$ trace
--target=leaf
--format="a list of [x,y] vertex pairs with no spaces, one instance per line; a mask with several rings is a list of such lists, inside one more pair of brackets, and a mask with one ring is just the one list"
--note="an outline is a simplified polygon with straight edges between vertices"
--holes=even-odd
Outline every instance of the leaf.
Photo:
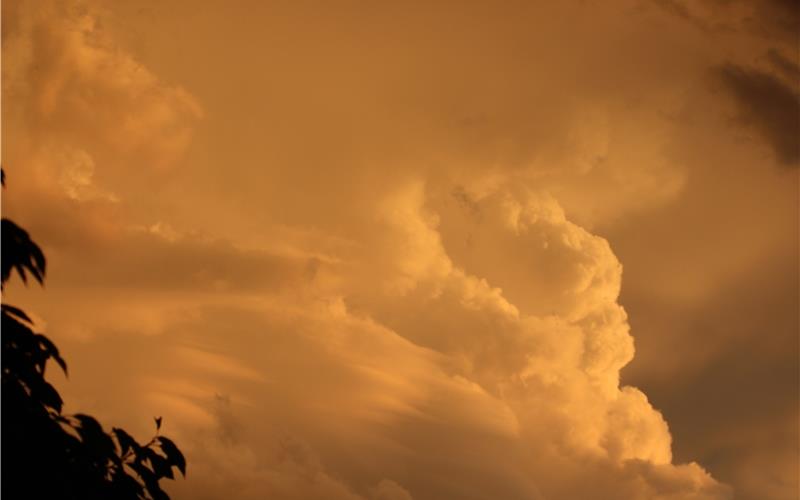
[[124,467],[120,467],[115,472],[113,478],[114,498],[127,499],[138,499],[143,498],[143,485],[138,482],[135,478],[128,474]]
[[121,453],[124,456],[129,450],[133,450],[137,454],[141,447],[127,432],[122,429],[118,428],[113,428],[112,431],[120,445]]
[[154,486],[152,485],[148,486],[148,491],[153,499],[154,500],[170,500],[170,498],[159,486],[157,482]]
[[110,436],[103,431],[102,427],[97,420],[88,415],[82,414],[77,414],[73,417],[80,422],[77,430],[83,443],[98,457],[105,459],[111,459],[115,454],[115,446]]
[[162,421],[162,417],[160,416],[154,418],[156,425],[157,430],[160,430],[161,425]]
[[184,477],[186,476],[186,464],[185,457],[172,440],[162,436],[158,438],[159,445],[172,465],[176,466]]
[[151,464],[154,471],[158,479],[165,477],[170,479],[174,479],[171,466],[168,460],[164,457],[158,454],[151,448],[146,448],[145,453]]
[[39,283],[43,284],[46,267],[46,260],[39,246],[32,240],[27,232],[9,219],[3,218],[1,222],[2,242],[2,272],[0,277],[3,285],[10,278],[11,272],[15,269],[24,283],[27,283],[26,270],[31,273]]
[[37,385],[36,390],[31,394],[39,399],[40,402],[46,407],[54,409],[58,414],[62,411],[63,401],[56,389],[50,384],[43,380]]
[[91,433],[103,433],[102,427],[99,423],[95,418],[85,414],[76,414],[73,416],[79,423],[79,427]]
[[12,264],[14,269],[16,269],[18,274],[24,283],[27,284],[27,278],[24,265],[20,263],[14,263],[16,264]]
[[155,473],[149,468],[139,461],[136,461],[129,464],[132,469],[136,471],[141,478],[145,485],[145,487],[150,496],[154,500],[169,500],[168,495],[161,490],[158,483],[158,479]]
[[44,350],[48,356],[53,358],[56,362],[62,369],[66,376],[68,374],[67,367],[66,363],[62,357],[60,356],[58,348],[53,343],[50,339],[43,335],[37,333],[36,337],[44,348]]
[[135,471],[146,485],[149,490],[154,483],[157,487],[157,480],[156,476],[152,470],[139,460],[126,464],[130,467]]
[[34,323],[27,315],[24,311],[16,307],[6,304],[2,304],[2,311],[7,314],[12,315],[15,319],[24,321],[30,324]]

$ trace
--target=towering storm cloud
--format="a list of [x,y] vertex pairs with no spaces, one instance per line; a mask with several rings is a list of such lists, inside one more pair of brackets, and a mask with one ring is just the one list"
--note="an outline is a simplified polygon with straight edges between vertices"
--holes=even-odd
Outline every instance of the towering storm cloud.
[[[628,313],[620,300],[626,261],[615,254],[615,233],[641,273],[634,281],[657,276],[666,309],[690,297],[705,304],[704,289],[675,272],[660,240],[628,242],[636,222],[690,202],[692,187],[715,175],[697,142],[720,145],[752,132],[728,153],[767,162],[733,180],[743,189],[759,178],[785,210],[797,197],[770,176],[796,176],[796,122],[789,117],[798,95],[787,76],[786,46],[753,27],[720,42],[709,20],[732,26],[733,15],[707,6],[695,13],[678,2],[584,2],[398,6],[200,2],[130,4],[29,2],[3,6],[3,165],[9,179],[3,210],[30,229],[50,259],[47,291],[11,288],[9,295],[31,307],[71,363],[71,379],[59,383],[70,411],[85,411],[144,434],[157,413],[188,456],[188,479],[168,485],[176,499],[567,499],[716,500],[732,498],[737,477],[718,478],[692,457],[675,458],[668,418],[619,374],[636,353]],[[708,259],[708,283],[729,271],[724,263],[751,261],[789,244],[779,216],[760,238],[747,241],[723,257]],[[699,361],[684,352],[715,345],[683,337],[688,346],[651,354],[653,373],[634,365],[640,374],[691,372]],[[703,229],[682,215],[645,230],[666,235]],[[727,49],[744,45],[751,36],[763,41],[762,52]],[[777,500],[787,490],[775,485],[769,497]]]

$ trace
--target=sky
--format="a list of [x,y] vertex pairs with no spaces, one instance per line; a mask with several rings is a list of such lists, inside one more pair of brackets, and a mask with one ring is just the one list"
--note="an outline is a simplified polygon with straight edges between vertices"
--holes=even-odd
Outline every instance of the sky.
[[174,499],[262,499],[432,500],[447,499],[793,500],[800,494],[799,240],[800,104],[800,6],[796,0],[566,0],[562,2],[162,1],[5,1],[2,6],[2,162],[6,177],[2,213],[30,231],[49,259],[45,288],[10,284],[3,299],[27,309],[68,360],[69,379],[50,371],[71,412],[85,412],[147,440],[157,414],[188,459],[187,477],[165,485]]

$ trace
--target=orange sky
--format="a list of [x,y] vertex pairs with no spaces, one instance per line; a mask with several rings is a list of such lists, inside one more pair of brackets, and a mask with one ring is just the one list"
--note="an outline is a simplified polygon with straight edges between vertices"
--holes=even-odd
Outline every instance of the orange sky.
[[641,0],[538,2],[426,2],[111,1],[6,1],[2,8],[2,163],[8,177],[2,212],[29,230],[48,256],[47,289],[10,287],[7,298],[33,312],[70,363],[70,380],[57,380],[70,412],[87,412],[146,437],[157,414],[188,457],[188,478],[167,486],[176,499],[494,499],[791,500],[798,495],[798,353],[798,176],[800,161],[799,10],[794,0]]

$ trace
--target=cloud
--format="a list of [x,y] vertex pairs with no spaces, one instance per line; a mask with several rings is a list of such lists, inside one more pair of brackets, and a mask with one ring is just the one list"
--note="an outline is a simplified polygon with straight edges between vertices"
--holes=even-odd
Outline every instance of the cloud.
[[797,28],[800,23],[800,15],[795,0],[768,0],[764,1],[744,0],[721,1],[717,0],[707,0],[699,2],[687,2],[683,0],[654,0],[652,1],[667,12],[693,24],[704,30],[718,34],[743,33],[772,42],[794,46]]
[[797,166],[800,161],[800,144],[797,139],[800,135],[800,120],[798,116],[800,109],[800,98],[795,90],[783,83],[773,75],[761,71],[732,64],[727,64],[717,69],[717,75],[735,100],[739,110],[739,120],[745,125],[753,129],[770,145],[779,161],[787,166]]
[[[65,351],[104,349],[111,342],[127,353],[112,377],[88,377],[89,364],[76,361],[75,391],[99,395],[114,390],[138,395],[121,404],[117,418],[131,419],[153,407],[169,421],[195,467],[191,480],[175,486],[180,495],[213,498],[223,490],[240,498],[369,498],[376,495],[422,498],[502,496],[506,498],[560,498],[589,494],[576,483],[595,483],[605,498],[727,498],[727,491],[697,466],[671,466],[671,438],[665,421],[639,390],[618,385],[619,371],[633,352],[624,312],[616,304],[621,268],[605,242],[569,222],[553,198],[500,190],[474,202],[475,210],[465,214],[435,210],[444,200],[431,199],[423,184],[415,183],[382,197],[385,216],[374,218],[366,252],[381,258],[365,259],[338,270],[337,288],[299,296],[281,289],[238,290],[235,300],[214,294],[161,300],[164,304],[179,303],[186,313],[142,302],[161,326],[157,340],[145,341],[131,329],[131,297],[94,297],[93,307],[127,318],[118,328],[108,323],[94,326],[97,340],[72,339]],[[534,295],[505,296],[502,276],[451,256],[443,228],[452,229],[477,212],[492,234],[475,234],[475,240],[493,243],[479,251],[504,253],[508,265],[534,271],[538,267],[555,270],[559,279],[541,278]],[[549,241],[559,251],[535,253],[519,251]],[[552,306],[536,308],[536,295],[557,297]],[[54,289],[48,298],[60,302],[68,289]],[[196,250],[186,245],[173,248],[187,257]],[[129,235],[130,245],[155,244],[155,239],[140,241]],[[367,288],[368,284],[401,283],[397,286]],[[159,345],[158,355],[148,355],[153,341]],[[398,242],[407,242],[399,252],[388,252]]]
[[194,124],[204,115],[201,106],[184,88],[163,81],[117,45],[99,20],[96,9],[84,2],[59,3],[45,2],[35,6],[25,5],[14,9],[10,33],[4,35],[4,48],[15,55],[6,63],[7,75],[3,82],[4,95],[18,104],[3,115],[16,124],[7,133],[4,167],[11,173],[17,168],[30,172],[38,171],[39,182],[49,178],[57,178],[71,198],[101,198],[116,199],[127,194],[132,185],[142,186],[158,181],[181,157],[191,141]]
[[[800,25],[800,10],[794,0],[753,1],[749,0],[687,2],[680,0],[654,0],[653,5],[703,34],[706,44],[716,49],[707,61],[716,83],[733,99],[738,110],[738,121],[755,133],[773,150],[777,163],[792,166],[797,165],[800,151],[797,138],[800,133],[800,96],[797,81],[797,30]],[[709,110],[716,107],[705,102],[698,104]]]
[[[677,441],[674,448],[676,458],[694,456],[715,475],[736,478],[737,497],[747,499],[791,497],[798,484],[798,457],[796,453],[798,379],[792,375],[798,370],[798,359],[794,354],[798,346],[796,305],[798,301],[797,264],[791,257],[797,252],[796,246],[784,256],[773,255],[724,285],[726,292],[716,293],[701,305],[678,303],[662,298],[643,304],[644,298],[622,298],[630,308],[641,312],[632,320],[634,331],[641,331],[642,322],[653,315],[667,332],[647,331],[636,338],[644,353],[675,352],[683,362],[650,359],[638,356],[626,370],[624,379],[636,382],[656,401],[660,403],[675,435],[684,435],[687,439]],[[755,474],[751,471],[764,469],[784,471],[771,475]],[[765,457],[772,456],[768,467]],[[668,317],[681,319],[667,322]]]
[[[161,413],[190,459],[189,479],[171,485],[177,498],[313,498],[388,499],[485,498],[724,499],[732,493],[687,455],[673,458],[671,429],[649,393],[620,383],[620,370],[635,356],[627,310],[619,303],[623,264],[604,235],[609,227],[689,202],[693,182],[710,172],[692,164],[682,148],[684,132],[715,145],[731,142],[716,128],[706,135],[686,110],[707,97],[715,114],[724,104],[706,93],[704,75],[720,61],[718,46],[652,12],[582,3],[543,4],[507,11],[468,6],[455,12],[428,6],[413,14],[387,9],[348,11],[321,6],[315,14],[262,4],[242,12],[217,5],[182,12],[178,2],[175,12],[158,10],[142,24],[158,50],[133,56],[115,42],[115,26],[92,8],[19,8],[11,22],[6,60],[21,75],[3,84],[16,99],[3,113],[16,123],[4,160],[31,164],[31,176],[12,175],[7,203],[45,245],[52,269],[45,296],[12,288],[41,314],[70,360],[74,378],[64,387],[71,410],[96,412],[112,425],[132,426],[144,437],[152,413]],[[742,120],[786,154],[785,84],[737,59],[717,72],[741,107]],[[640,259],[660,255],[651,266],[665,297],[701,294],[708,289],[686,285],[685,276],[715,277],[763,240],[755,237],[699,264],[670,265],[671,240],[655,249],[663,225],[652,228]],[[145,60],[184,79],[193,92],[158,77]],[[117,15],[136,26],[139,14],[120,3]],[[688,211],[670,222],[686,230],[695,216]],[[186,62],[185,54],[202,54],[202,69]],[[754,153],[747,145],[734,145],[729,154]],[[176,37],[176,26],[184,26],[192,36]]]
[[800,66],[796,60],[792,60],[776,49],[772,48],[767,51],[766,56],[767,60],[772,64],[774,68],[784,75],[787,80],[797,82],[800,78]]
[[401,486],[394,481],[383,479],[378,484],[373,493],[373,500],[413,500],[412,496]]

